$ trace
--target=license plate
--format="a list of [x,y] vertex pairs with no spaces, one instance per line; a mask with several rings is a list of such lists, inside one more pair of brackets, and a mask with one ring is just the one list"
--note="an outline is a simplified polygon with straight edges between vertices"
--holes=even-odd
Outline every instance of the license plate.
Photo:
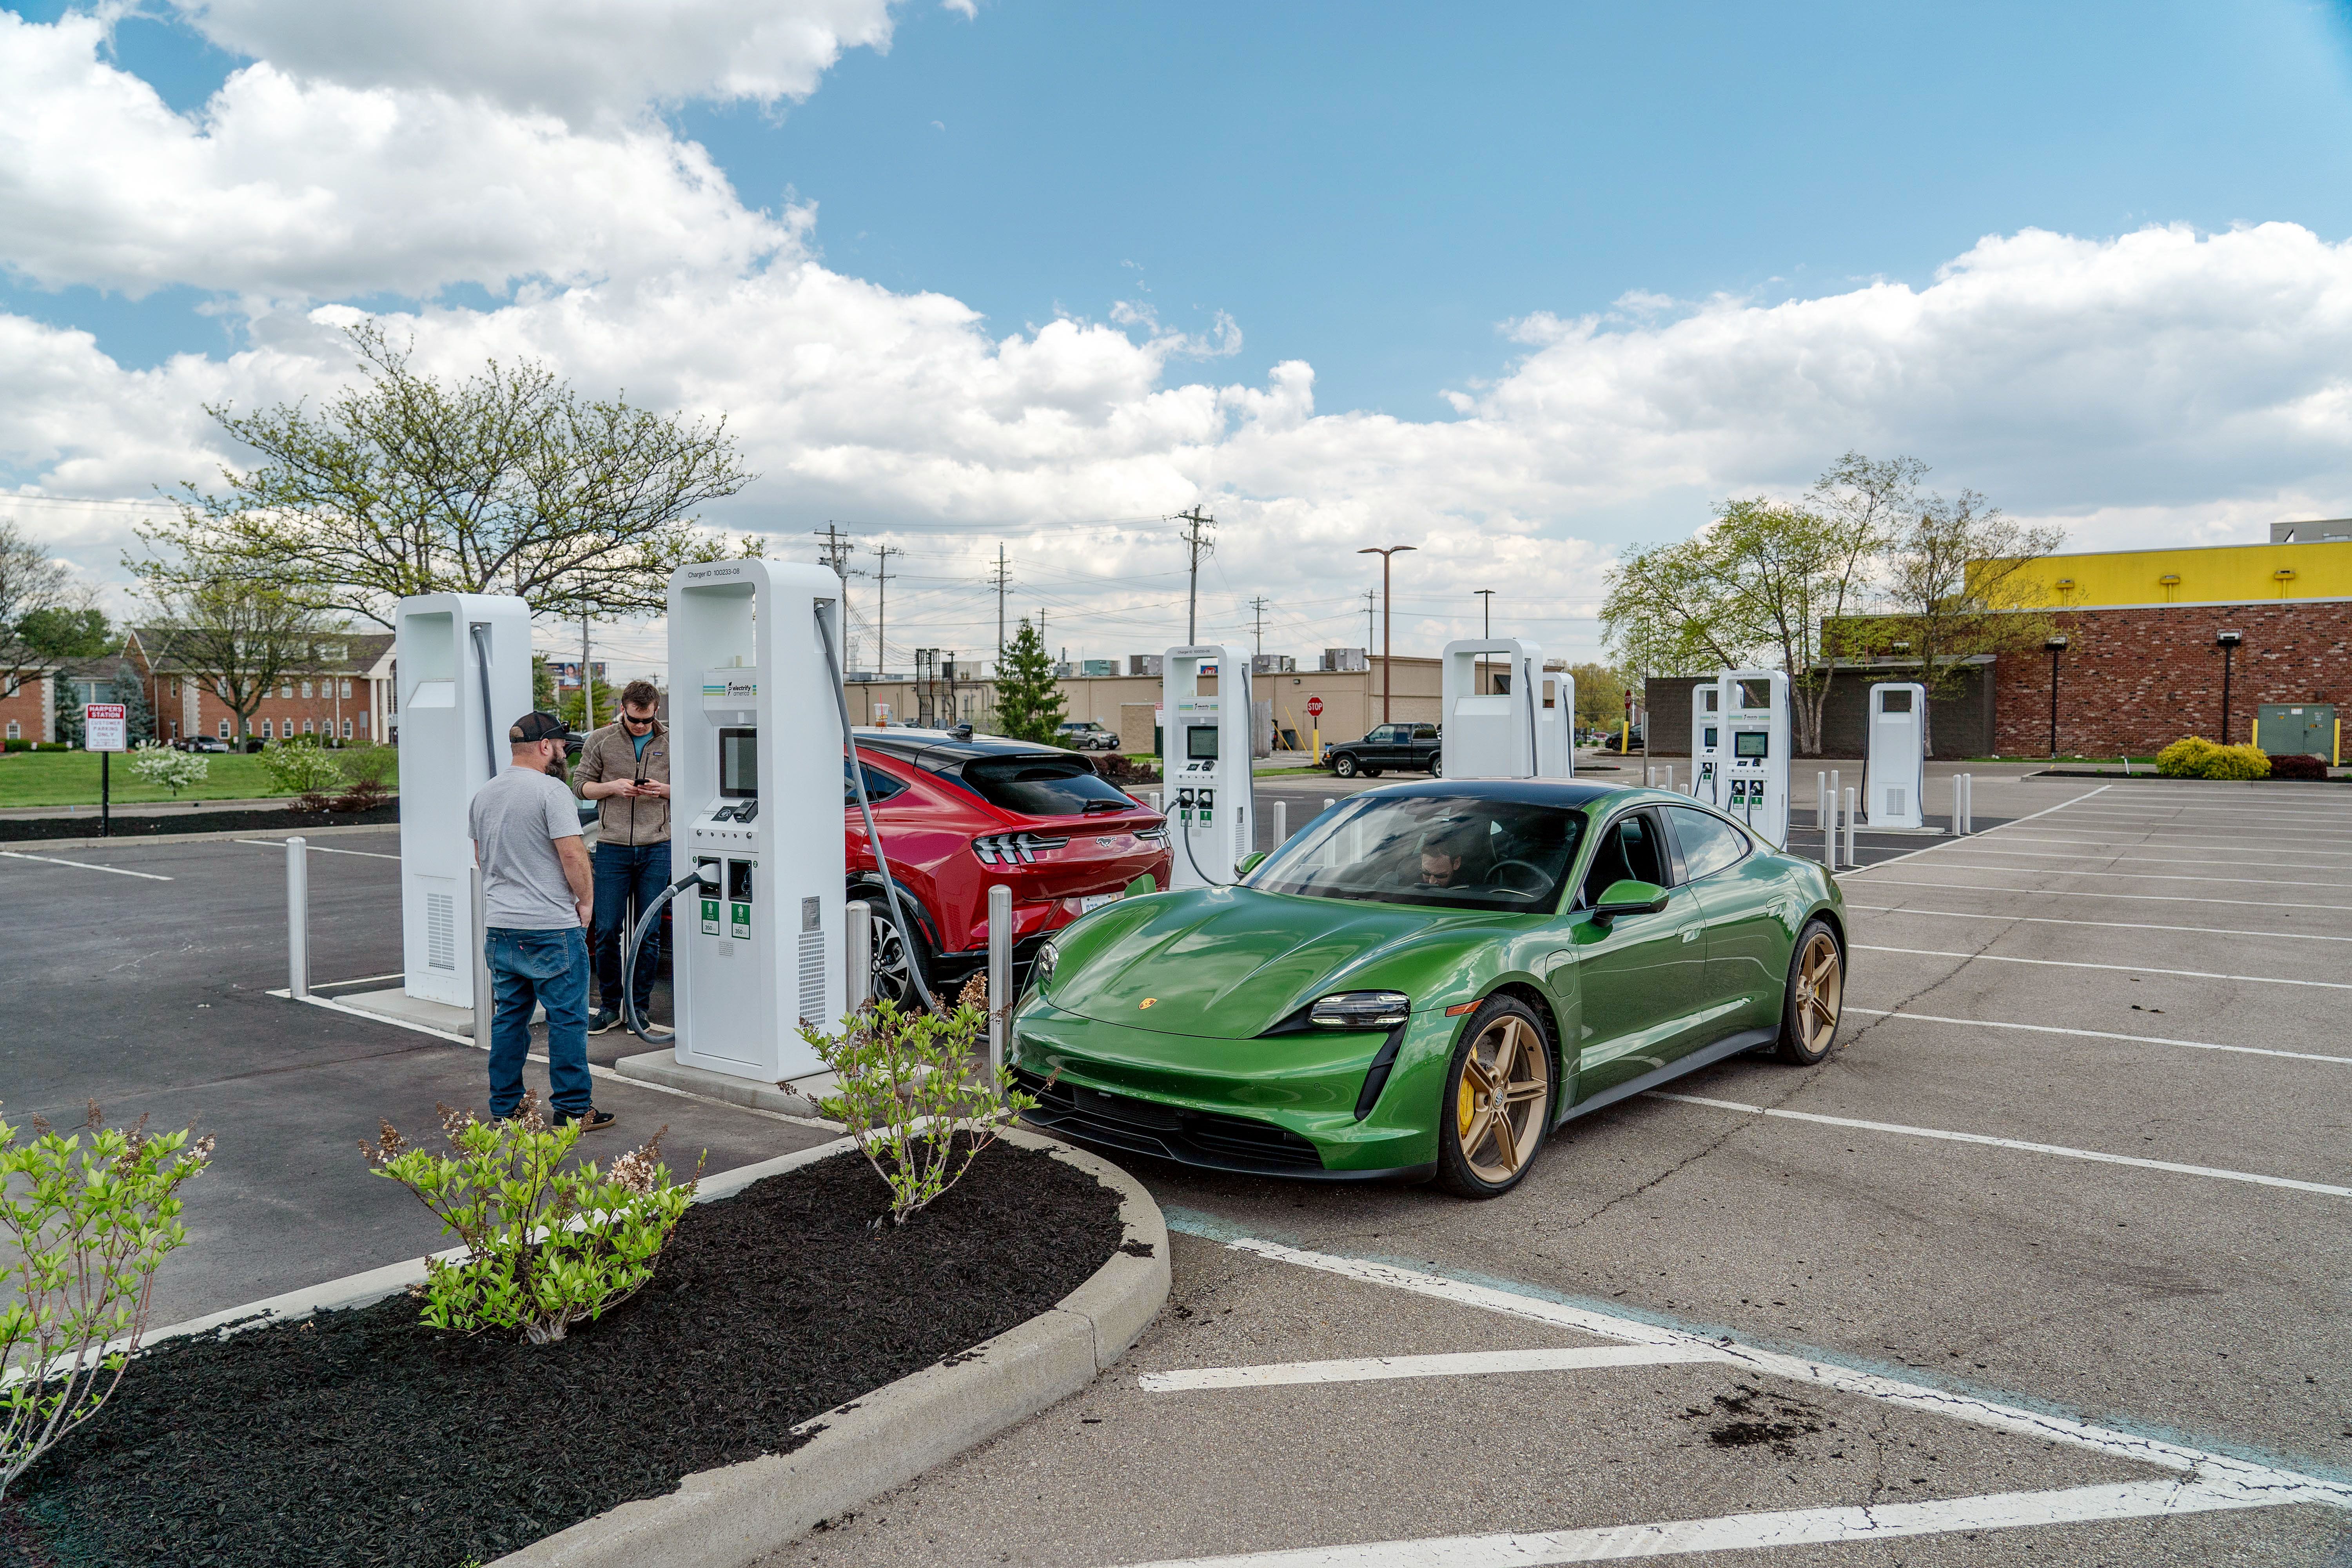
[[1081,914],[1086,913],[1117,901],[1125,895],[1118,892],[1081,897],[1078,901]]

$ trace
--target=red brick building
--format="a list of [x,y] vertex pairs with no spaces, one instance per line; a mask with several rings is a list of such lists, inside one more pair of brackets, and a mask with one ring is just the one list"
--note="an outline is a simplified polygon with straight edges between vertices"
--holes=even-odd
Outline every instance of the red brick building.
[[[357,743],[386,740],[385,718],[392,688],[393,636],[388,633],[334,633],[315,639],[311,669],[282,680],[261,702],[241,732],[270,740],[313,734]],[[176,650],[170,629],[134,628],[124,651],[145,673],[160,741],[207,734],[228,740],[238,732],[235,712],[219,691],[219,683]]]

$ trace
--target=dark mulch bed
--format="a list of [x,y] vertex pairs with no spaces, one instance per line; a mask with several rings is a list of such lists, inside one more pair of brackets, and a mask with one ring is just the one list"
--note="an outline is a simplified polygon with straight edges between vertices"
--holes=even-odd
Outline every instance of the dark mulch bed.
[[405,1297],[295,1324],[160,1345],[135,1365],[105,1411],[28,1474],[0,1517],[0,1563],[14,1568],[157,1564],[450,1568],[502,1554],[627,1500],[668,1494],[687,1474],[797,1447],[791,1427],[1021,1323],[1084,1282],[1121,1244],[1116,1197],[1090,1176],[1043,1153],[999,1143],[948,1195],[900,1230],[867,1230],[882,1202],[879,1179],[853,1153],[764,1180],[735,1197],[691,1208],[647,1288],[618,1310],[547,1347],[424,1330]]
[[[310,812],[289,809],[202,810],[186,808],[176,814],[128,814],[121,808],[112,813],[109,837],[128,838],[204,832],[303,829],[333,826],[397,825],[397,802],[365,813]],[[97,837],[100,831],[100,816],[95,809],[69,816],[0,819],[0,841]]]

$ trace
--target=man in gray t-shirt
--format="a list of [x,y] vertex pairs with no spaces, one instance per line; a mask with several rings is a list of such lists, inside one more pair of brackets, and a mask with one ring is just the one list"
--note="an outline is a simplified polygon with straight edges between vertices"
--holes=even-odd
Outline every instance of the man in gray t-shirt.
[[533,1005],[543,1005],[547,1014],[551,1104],[556,1124],[577,1120],[586,1131],[610,1126],[615,1118],[593,1107],[586,1052],[588,955],[584,933],[593,918],[593,878],[572,795],[560,777],[572,733],[559,717],[535,710],[510,726],[511,766],[475,795],[468,807],[469,830],[483,874],[486,911],[485,949],[495,995],[488,1068],[491,1113],[499,1119],[512,1114],[521,1100]]

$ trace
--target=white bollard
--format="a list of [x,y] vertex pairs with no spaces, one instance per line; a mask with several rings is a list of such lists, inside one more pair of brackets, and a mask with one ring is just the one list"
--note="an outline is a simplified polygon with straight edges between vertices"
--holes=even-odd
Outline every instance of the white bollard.
[[1958,795],[1958,832],[1963,835],[1973,835],[1973,774],[1963,773],[1957,776]]
[[[1841,774],[1839,770],[1832,769],[1828,774],[1828,796],[1831,811],[1831,820],[1833,829],[1841,802],[1843,798],[1841,788]],[[1833,868],[1838,865],[1837,847],[1834,841],[1824,841],[1824,864]]]
[[864,900],[850,900],[845,903],[846,981],[845,994],[848,1010],[854,1014],[866,1005],[872,999],[873,955],[872,906]]
[[1012,994],[1013,935],[1013,893],[1009,885],[991,885],[988,894],[989,939],[988,951],[988,1072],[992,1094],[1000,1080],[1008,1058],[1010,1017],[1015,999]]
[[478,864],[470,869],[470,891],[473,944],[472,959],[473,1037],[478,1046],[487,1050],[491,1043],[495,1005],[495,994],[487,956],[487,907],[483,874]]
[[1277,799],[1274,804],[1273,837],[1270,848],[1278,849],[1287,839],[1287,800]]
[[307,840],[299,835],[285,840],[289,927],[289,994],[298,1000],[309,997],[310,987],[310,971],[308,935]]
[[1665,777],[1664,786],[1667,791],[1675,792],[1675,768],[1674,764],[1667,764],[1664,770]]
[[1859,867],[1856,848],[1857,789],[1848,786],[1843,795],[1844,860],[1849,868]]
[[1152,791],[1148,793],[1148,800],[1152,811],[1160,812],[1164,810],[1162,804],[1163,795],[1161,791]]
[[1656,776],[1657,771],[1655,767],[1645,767],[1645,787],[1653,788],[1656,787]]
[[1830,850],[1830,797],[1827,773],[1816,771],[1816,827],[1823,834],[1823,844],[1820,862],[1826,868],[1832,868],[1832,859]]
[[1336,803],[1335,797],[1324,797],[1322,804],[1322,810],[1327,811],[1330,810]]

